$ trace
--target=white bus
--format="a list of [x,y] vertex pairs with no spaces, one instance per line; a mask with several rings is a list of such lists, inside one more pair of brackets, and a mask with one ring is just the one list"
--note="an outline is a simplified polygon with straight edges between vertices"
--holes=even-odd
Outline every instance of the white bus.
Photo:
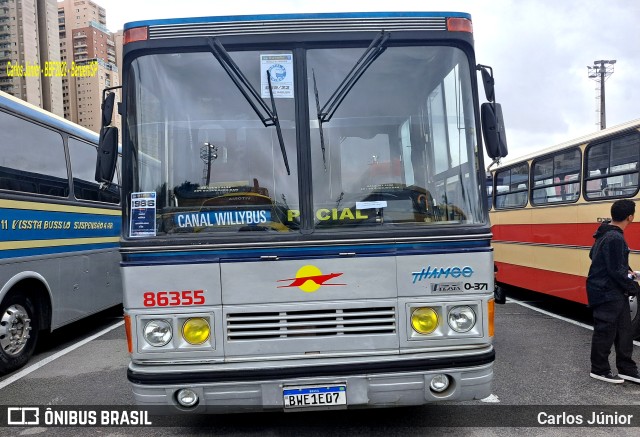
[[40,332],[49,332],[67,324],[122,302],[121,277],[119,267],[118,238],[121,226],[120,195],[117,184],[102,190],[94,180],[98,138],[97,134],[0,91],[0,236],[0,368],[0,373],[7,373],[25,364],[33,352]]
[[[462,13],[412,13],[356,13],[210,17],[137,22],[125,25],[122,103],[123,198],[122,261],[125,320],[131,358],[128,374],[137,403],[200,412],[396,406],[448,400],[479,399],[490,394],[493,371],[493,261],[485,196],[480,111],[490,157],[506,154],[500,106],[494,102],[491,68],[475,64],[470,15]],[[118,139],[114,127],[104,126],[101,150],[113,152]],[[96,169],[101,181],[109,180],[114,163],[101,158]],[[481,70],[489,102],[479,106],[476,71]]]

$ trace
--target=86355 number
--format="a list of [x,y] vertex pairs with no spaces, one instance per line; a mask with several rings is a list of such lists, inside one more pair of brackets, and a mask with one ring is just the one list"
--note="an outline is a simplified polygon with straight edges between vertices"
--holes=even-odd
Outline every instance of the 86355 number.
[[171,291],[149,292],[145,292],[143,295],[143,304],[145,307],[149,307],[160,306],[158,307],[175,306],[205,305],[205,301],[204,290],[186,290],[182,291]]

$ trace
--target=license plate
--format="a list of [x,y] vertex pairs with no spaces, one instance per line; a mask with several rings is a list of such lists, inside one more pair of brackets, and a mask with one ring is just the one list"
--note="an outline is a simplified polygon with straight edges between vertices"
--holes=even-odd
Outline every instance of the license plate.
[[338,385],[334,386],[329,386],[285,387],[283,390],[284,409],[315,407],[323,407],[346,406],[346,385]]

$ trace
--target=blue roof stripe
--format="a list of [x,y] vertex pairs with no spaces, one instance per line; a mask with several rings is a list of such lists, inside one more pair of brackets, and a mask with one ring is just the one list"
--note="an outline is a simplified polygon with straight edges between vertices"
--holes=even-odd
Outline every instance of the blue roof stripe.
[[282,14],[246,15],[220,16],[195,17],[164,19],[148,20],[131,22],[124,24],[124,30],[136,27],[149,26],[174,25],[201,24],[206,23],[217,23],[251,21],[297,20],[338,19],[358,19],[411,18],[432,18],[449,17],[466,18],[471,19],[470,14],[459,12],[351,12],[347,13],[326,13]]
[[97,143],[99,138],[98,133],[88,132],[79,126],[69,121],[63,121],[45,112],[35,110],[27,106],[0,95],[0,108],[6,108],[28,118],[42,123],[65,132],[74,136],[85,140],[92,143]]

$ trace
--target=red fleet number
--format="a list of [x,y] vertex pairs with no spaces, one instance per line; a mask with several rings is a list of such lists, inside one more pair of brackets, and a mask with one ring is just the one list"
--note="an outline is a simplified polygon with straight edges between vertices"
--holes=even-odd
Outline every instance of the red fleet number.
[[158,306],[162,307],[169,306],[180,306],[201,305],[205,304],[204,290],[185,290],[183,291],[171,291],[149,292],[145,292],[143,295],[143,303],[145,307],[151,307]]

